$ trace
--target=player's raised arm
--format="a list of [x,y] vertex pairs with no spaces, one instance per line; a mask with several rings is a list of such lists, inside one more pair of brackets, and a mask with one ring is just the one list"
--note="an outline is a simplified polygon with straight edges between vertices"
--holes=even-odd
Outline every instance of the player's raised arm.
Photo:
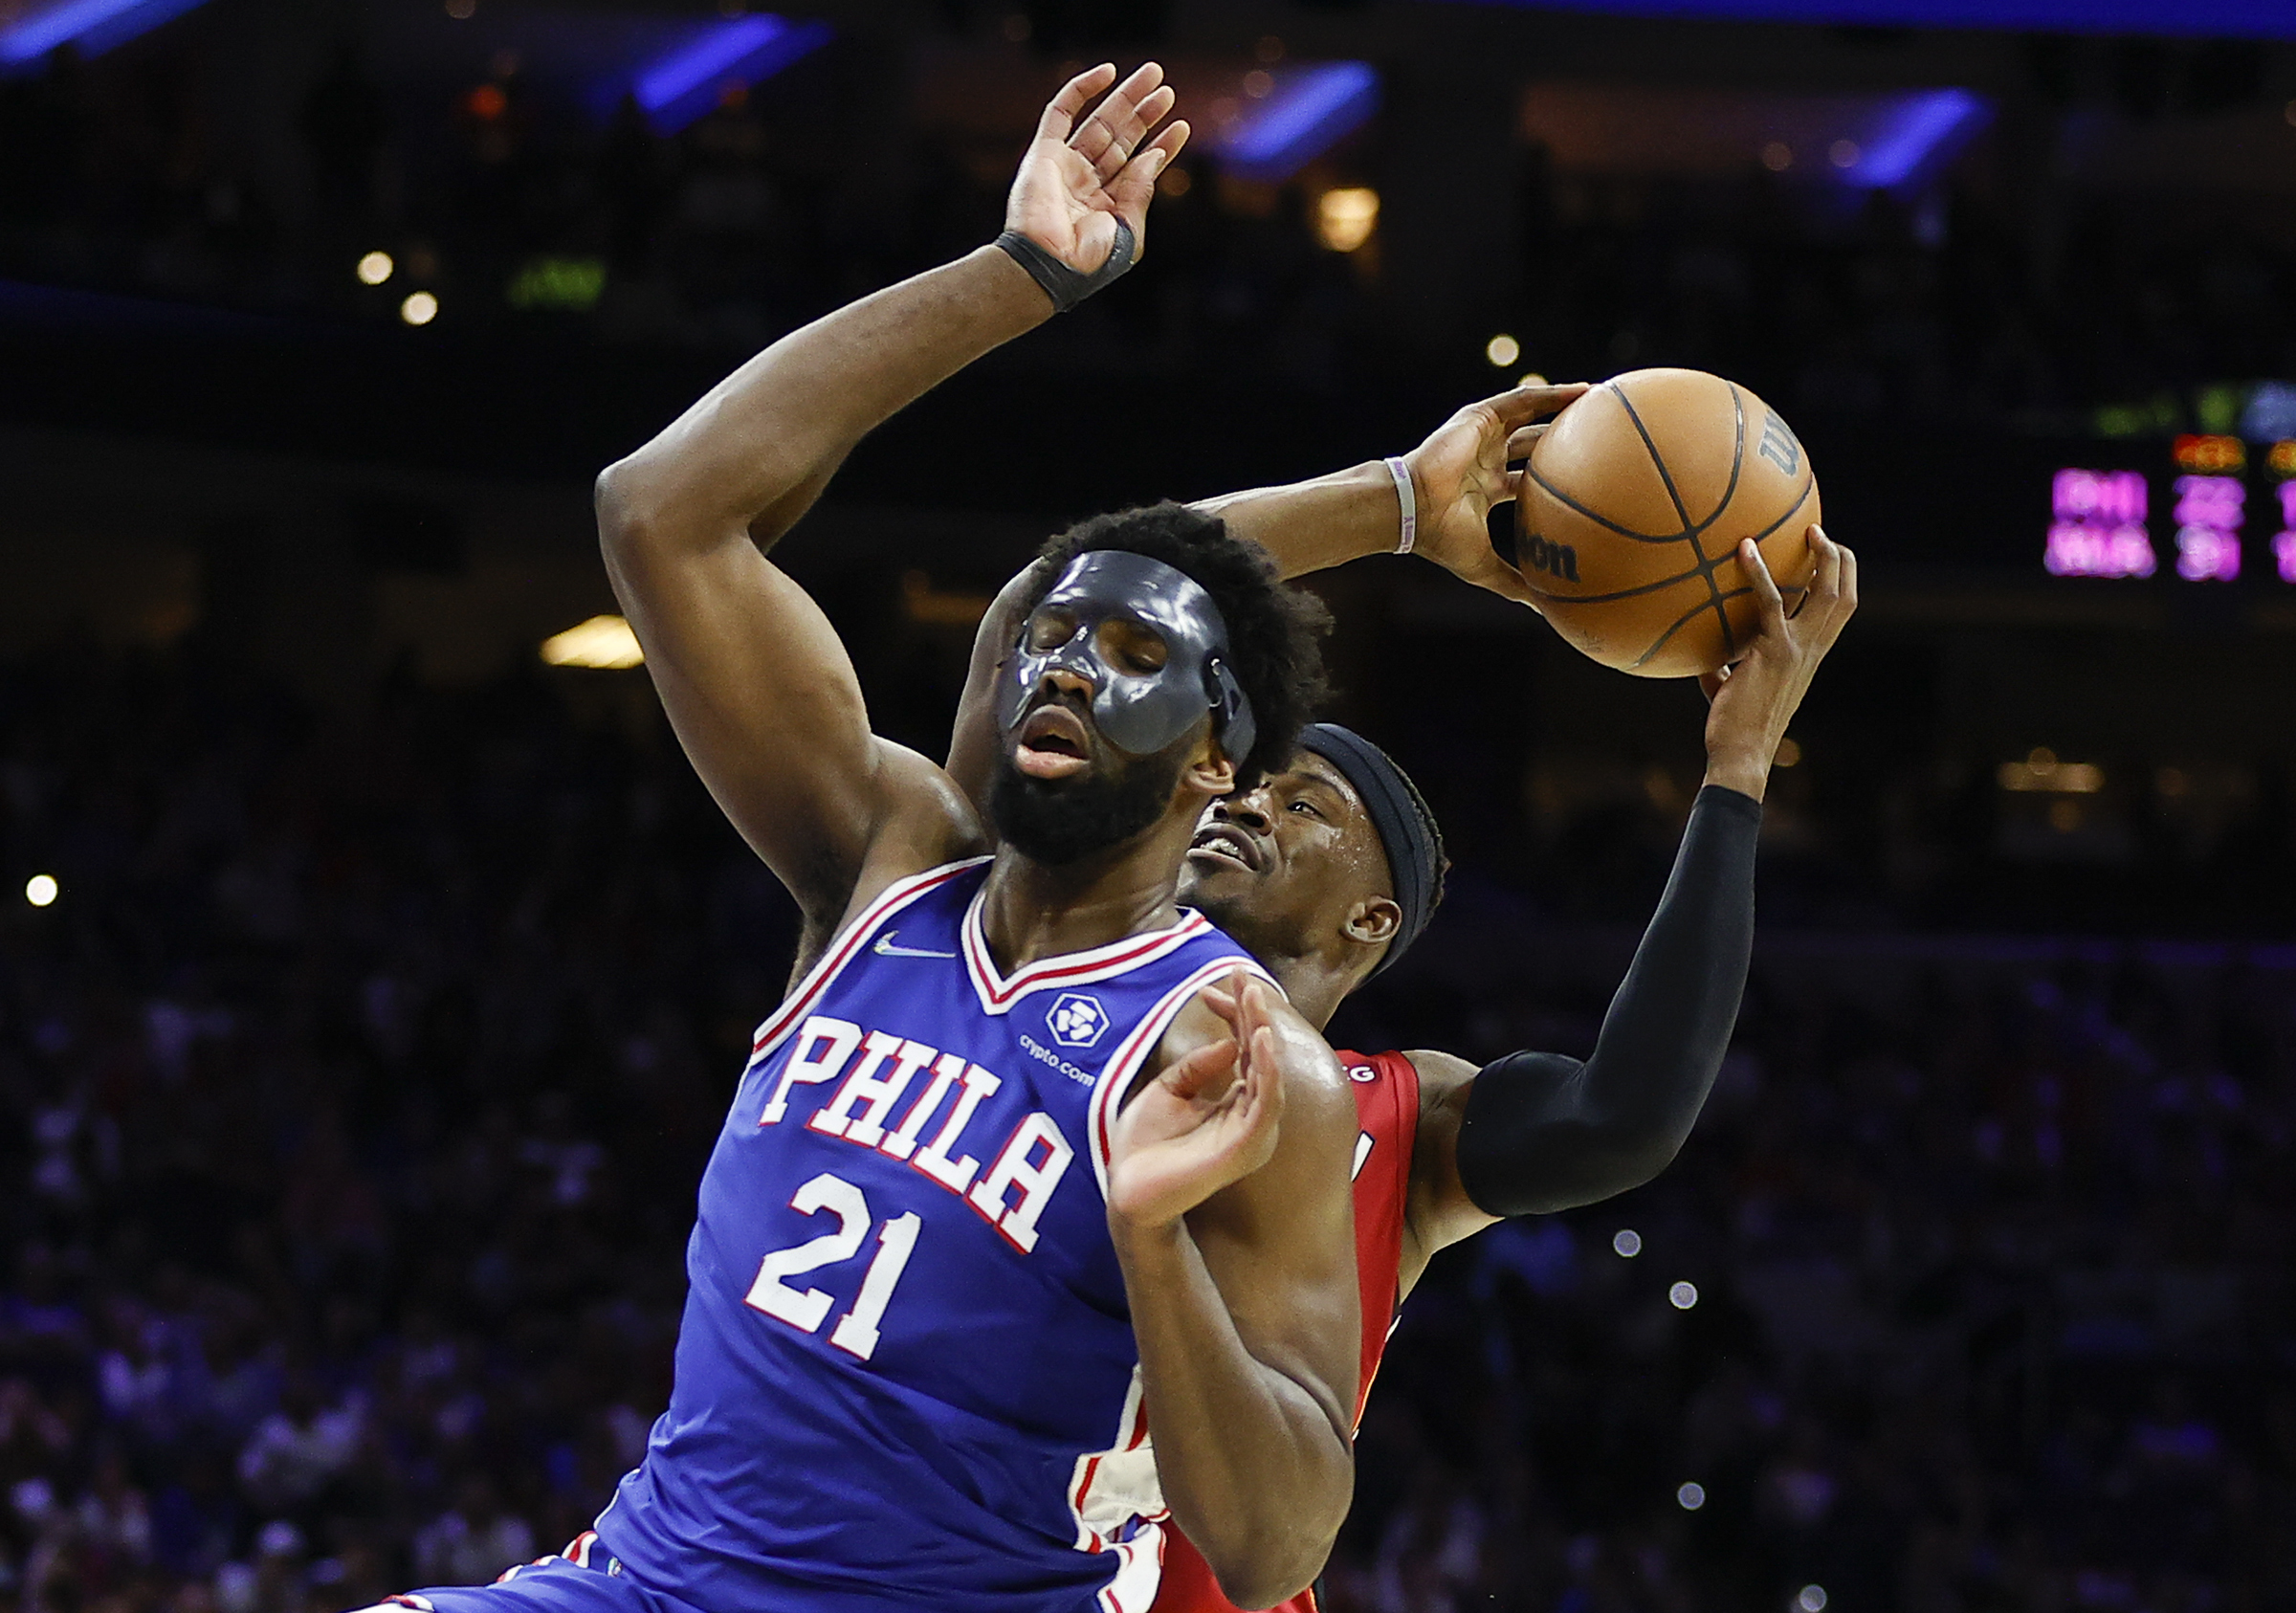
[[1412,1052],[1421,1074],[1422,1116],[1413,1169],[1405,1260],[1409,1276],[1436,1250],[1505,1216],[1556,1210],[1607,1198],[1647,1182],[1669,1163],[1693,1126],[1724,1056],[1743,992],[1753,936],[1755,857],[1762,797],[1774,758],[1817,669],[1857,607],[1855,555],[1812,528],[1816,574],[1806,606],[1792,619],[1751,541],[1740,547],[1762,608],[1760,631],[1744,658],[1709,681],[1708,770],[1667,885],[1587,1061],[1524,1050],[1478,1070],[1450,1054]]
[[1239,976],[1226,987],[1206,991],[1166,1035],[1160,1071],[1137,1089],[1117,1120],[1109,1172],[1108,1219],[1125,1278],[1157,1464],[1166,1504],[1235,1603],[1269,1607],[1309,1585],[1327,1559],[1353,1495],[1352,1436],[1361,1342],[1349,1167],[1357,1130],[1355,1106],[1326,1044],[1272,989]]
[[1306,481],[1220,496],[1195,506],[1226,521],[1232,531],[1268,548],[1287,579],[1403,547],[1502,597],[1532,603],[1521,578],[1491,546],[1486,522],[1491,510],[1515,498],[1520,473],[1508,471],[1509,462],[1524,458],[1551,416],[1586,391],[1586,384],[1548,385],[1528,385],[1463,407],[1410,453]]
[[[1585,392],[1585,383],[1528,386],[1463,407],[1408,454],[1390,461],[1373,461],[1305,481],[1234,493],[1200,501],[1192,507],[1224,519],[1231,531],[1266,548],[1286,580],[1372,555],[1395,552],[1403,540],[1405,486],[1409,487],[1411,551],[1502,597],[1532,603],[1521,577],[1490,544],[1487,522],[1490,510],[1514,498],[1519,475],[1507,465],[1525,456],[1551,415]],[[1033,593],[1030,569],[1009,580],[980,624],[947,756],[947,771],[977,806],[983,803],[997,739],[992,687],[1018,634],[1023,608]]]
[[872,850],[886,839],[914,841],[896,859],[918,867],[963,848],[971,814],[930,763],[872,738],[858,682],[827,619],[765,554],[814,499],[853,445],[871,430],[958,369],[1123,271],[1137,255],[1156,176],[1187,139],[1184,122],[1159,128],[1174,101],[1153,63],[1114,88],[1115,69],[1104,65],[1072,78],[1048,107],[1016,178],[1001,242],[863,299],[782,339],[713,389],[654,439],[600,475],[596,507],[607,566],[681,742],[725,812],[816,921],[846,907]]

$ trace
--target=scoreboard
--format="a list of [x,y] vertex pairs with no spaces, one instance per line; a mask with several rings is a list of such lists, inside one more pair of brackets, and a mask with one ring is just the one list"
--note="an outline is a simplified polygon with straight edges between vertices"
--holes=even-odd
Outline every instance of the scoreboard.
[[2296,586],[2296,439],[2275,440],[2255,453],[2242,436],[2195,433],[2175,437],[2163,465],[2144,469],[2068,466],[2056,471],[2051,483],[2051,507],[2042,558],[2045,569],[2054,576],[2117,579],[2165,577],[2204,585],[2251,581]]

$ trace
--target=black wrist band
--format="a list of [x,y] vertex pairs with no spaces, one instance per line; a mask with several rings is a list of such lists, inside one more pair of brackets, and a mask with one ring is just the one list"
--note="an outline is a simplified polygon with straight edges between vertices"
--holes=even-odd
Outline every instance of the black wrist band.
[[1128,223],[1119,217],[1115,222],[1115,238],[1108,258],[1099,269],[1089,274],[1071,268],[1037,243],[1017,232],[1005,231],[995,243],[1026,270],[1052,300],[1056,312],[1065,313],[1130,270],[1136,260],[1136,238]]

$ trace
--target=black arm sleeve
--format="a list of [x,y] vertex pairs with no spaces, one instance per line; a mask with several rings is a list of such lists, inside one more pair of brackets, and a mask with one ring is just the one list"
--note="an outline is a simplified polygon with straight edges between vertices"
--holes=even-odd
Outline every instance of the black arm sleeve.
[[1710,784],[1696,798],[1666,892],[1604,1019],[1596,1049],[1584,1064],[1556,1054],[1522,1051],[1491,1063],[1477,1074],[1465,1109],[1456,1150],[1461,1181],[1473,1204],[1495,1216],[1546,1212],[1599,1201],[1649,1181],[1670,1161],[1691,1129],[1721,1065],[1742,999],[1753,938],[1755,860],[1762,807],[1748,795]]

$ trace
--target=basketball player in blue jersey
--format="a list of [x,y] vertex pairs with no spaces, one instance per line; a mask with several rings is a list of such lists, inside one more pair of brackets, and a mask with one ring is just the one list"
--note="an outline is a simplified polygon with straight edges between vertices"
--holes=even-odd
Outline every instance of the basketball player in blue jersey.
[[853,670],[824,614],[766,556],[865,432],[958,368],[1115,277],[1137,256],[1156,177],[1187,137],[1153,64],[1119,84],[1105,65],[1071,79],[1043,115],[995,244],[856,303],[774,343],[600,480],[597,503],[606,560],[677,735],[723,810],[800,902],[818,957],[761,1031],[701,1184],[670,1408],[592,1533],[493,1587],[428,1590],[404,1601],[443,1613],[579,1608],[637,1613],[841,1613],[898,1606],[956,1613],[1140,1613],[1154,1594],[1164,1519],[1177,1518],[1245,1600],[1272,1604],[1313,1579],[1349,1505],[1358,1320],[1348,1178],[1355,1108],[1331,1052],[1243,951],[1172,894],[1201,811],[1287,755],[1319,681],[1316,611],[1216,519],[1173,506],[1095,521],[1056,541],[998,703],[994,835],[938,765],[872,736]]

